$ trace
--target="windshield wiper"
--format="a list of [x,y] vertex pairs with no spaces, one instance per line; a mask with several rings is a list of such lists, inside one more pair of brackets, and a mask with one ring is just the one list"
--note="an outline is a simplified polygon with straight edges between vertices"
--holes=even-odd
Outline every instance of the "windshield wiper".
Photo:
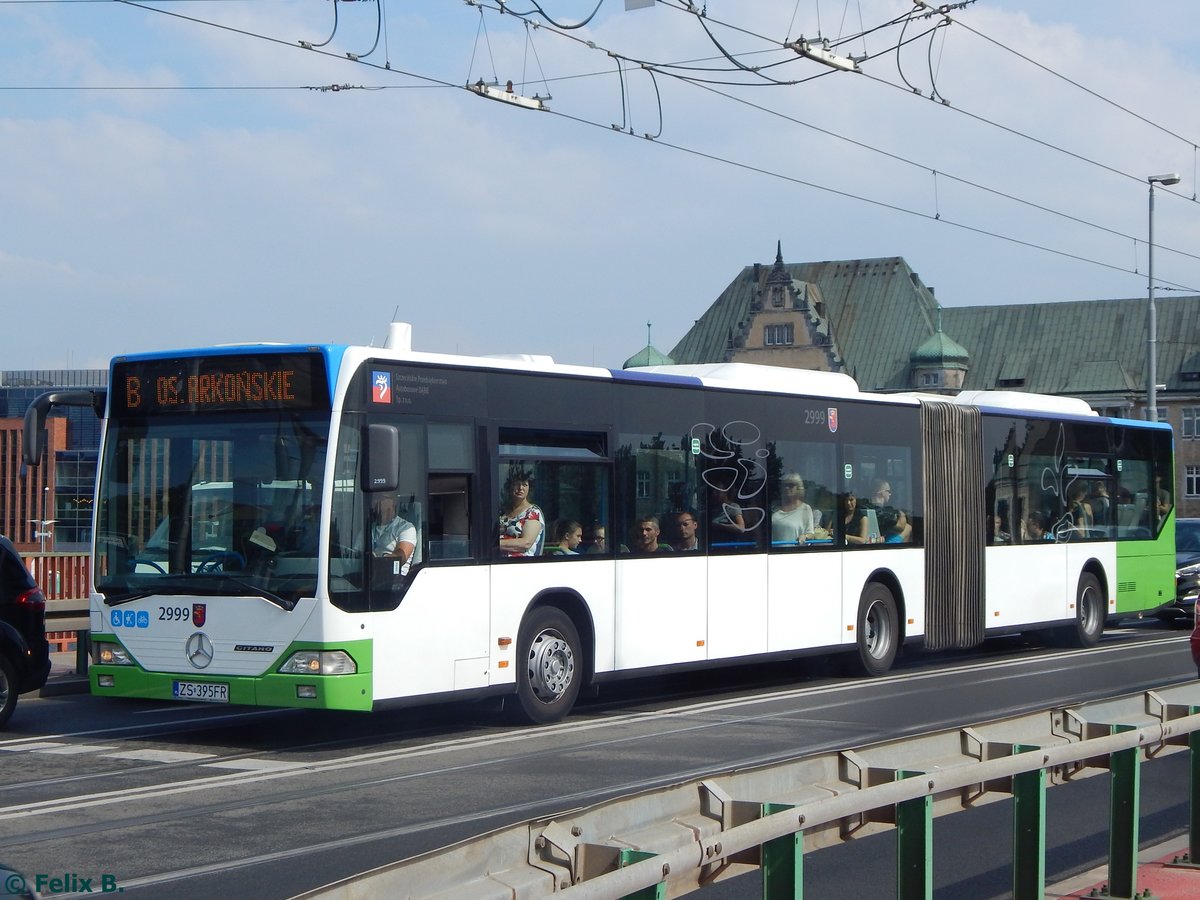
[[[103,602],[110,607],[120,605],[155,595],[168,595],[193,593],[192,584],[184,580],[188,576],[158,576],[152,585],[133,587],[123,593],[118,592],[105,595]],[[105,592],[105,588],[100,588],[101,593]]]
[[241,579],[226,575],[224,581],[247,590],[255,595],[272,603],[289,612],[295,608],[297,602],[280,596],[262,587]]
[[105,595],[103,601],[105,605],[112,606],[117,606],[153,595],[159,591],[139,590],[133,592]]
[[201,596],[216,596],[229,595],[231,591],[222,588],[226,585],[234,586],[272,603],[289,612],[295,608],[297,602],[280,596],[258,585],[226,574],[219,579],[208,576],[159,576],[153,585],[105,596],[104,603],[109,606],[115,606],[156,595],[174,595],[183,594]]

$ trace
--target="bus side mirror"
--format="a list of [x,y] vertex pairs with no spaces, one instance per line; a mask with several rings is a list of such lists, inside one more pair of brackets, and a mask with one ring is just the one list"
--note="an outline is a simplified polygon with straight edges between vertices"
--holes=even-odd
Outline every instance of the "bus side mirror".
[[87,390],[85,391],[48,392],[38,396],[31,404],[24,415],[22,443],[22,455],[24,463],[28,466],[38,466],[44,457],[47,442],[46,429],[46,419],[51,409],[56,406],[70,406],[91,407],[98,417],[103,417],[108,393],[104,390]]
[[22,456],[24,464],[31,467],[39,466],[44,456],[47,439],[45,424],[49,406],[38,406],[39,397],[26,411],[24,418],[22,440]]
[[399,431],[397,426],[379,423],[373,423],[368,426],[366,454],[364,458],[364,466],[363,481],[365,490],[371,492],[394,492],[399,485],[400,449]]

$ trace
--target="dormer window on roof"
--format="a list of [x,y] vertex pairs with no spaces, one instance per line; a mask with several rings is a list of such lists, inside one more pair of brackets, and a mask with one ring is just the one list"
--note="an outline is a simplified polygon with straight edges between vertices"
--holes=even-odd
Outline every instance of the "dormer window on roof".
[[764,346],[788,346],[794,344],[794,327],[792,323],[781,323],[764,326]]

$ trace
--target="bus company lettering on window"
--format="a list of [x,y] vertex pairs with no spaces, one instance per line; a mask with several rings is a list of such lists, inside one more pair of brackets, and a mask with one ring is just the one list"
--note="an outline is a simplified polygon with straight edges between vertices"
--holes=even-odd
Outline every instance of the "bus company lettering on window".
[[[178,376],[159,376],[155,383],[155,400],[159,406],[181,405],[202,406],[217,404],[274,401],[295,401],[296,397],[292,383],[295,373],[292,369],[279,371],[226,373],[191,375],[184,379]],[[126,400],[128,408],[135,409],[142,405],[142,386],[140,377],[131,375],[126,378]]]
[[[425,398],[431,397],[433,388],[446,387],[449,383],[448,379],[429,375],[407,373],[396,371],[379,370],[374,373],[376,377],[384,376],[388,382],[389,388],[387,395],[372,395],[373,402],[394,405],[412,405],[414,397]],[[374,392],[374,382],[370,388]]]

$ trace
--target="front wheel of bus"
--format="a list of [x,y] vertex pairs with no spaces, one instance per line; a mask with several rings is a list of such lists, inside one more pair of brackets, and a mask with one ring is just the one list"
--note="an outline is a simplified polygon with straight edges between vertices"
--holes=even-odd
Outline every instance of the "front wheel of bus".
[[897,607],[891,591],[883,584],[872,582],[866,586],[861,597],[857,625],[857,641],[860,667],[865,674],[872,677],[884,674],[889,671],[897,654],[899,641],[899,623]]
[[518,643],[517,695],[522,717],[533,724],[545,724],[560,720],[569,713],[579,693],[582,674],[582,657],[577,630],[569,617],[559,609],[552,607],[539,607],[532,612],[523,624]]

